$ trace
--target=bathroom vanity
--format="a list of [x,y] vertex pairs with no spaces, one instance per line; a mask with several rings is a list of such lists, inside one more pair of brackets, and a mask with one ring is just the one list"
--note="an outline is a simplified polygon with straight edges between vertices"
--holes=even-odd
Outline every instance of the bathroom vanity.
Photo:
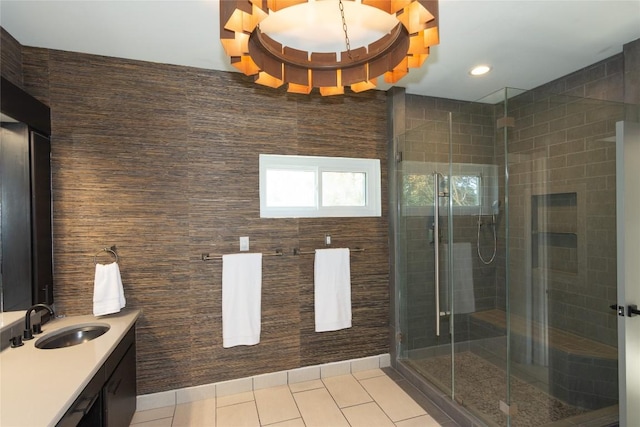
[[[135,323],[140,314],[140,310],[125,309],[120,313],[98,317],[92,315],[67,317],[53,320],[42,327],[43,333],[32,340],[25,341],[23,347],[7,348],[0,352],[0,406],[0,425],[5,426],[128,426],[135,410],[136,390]],[[67,347],[48,349],[36,348],[36,342],[49,334],[81,324],[103,324],[109,326],[109,330],[102,335],[87,342]]]

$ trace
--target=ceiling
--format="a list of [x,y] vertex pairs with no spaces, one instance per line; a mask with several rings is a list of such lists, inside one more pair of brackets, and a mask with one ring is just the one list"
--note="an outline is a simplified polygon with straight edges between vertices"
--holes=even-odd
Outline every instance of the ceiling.
[[[410,74],[395,84],[406,88],[408,93],[464,100],[476,100],[505,87],[530,89],[621,52],[623,44],[640,38],[640,0],[494,0],[440,0],[440,44],[431,49],[431,54],[421,69],[411,69]],[[0,0],[0,24],[23,45],[227,71],[233,71],[219,41],[219,0],[105,0],[101,1],[91,0]],[[489,64],[493,70],[483,77],[471,77],[468,72],[476,64]],[[388,89],[387,85],[379,83],[378,89]]]

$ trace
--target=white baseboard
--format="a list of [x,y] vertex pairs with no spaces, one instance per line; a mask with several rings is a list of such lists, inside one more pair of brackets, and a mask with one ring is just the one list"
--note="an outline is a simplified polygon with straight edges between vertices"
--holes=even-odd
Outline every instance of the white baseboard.
[[390,355],[387,354],[305,367],[254,376],[215,383],[137,396],[137,411],[149,410],[184,403],[256,390],[341,375],[386,367],[390,367]]

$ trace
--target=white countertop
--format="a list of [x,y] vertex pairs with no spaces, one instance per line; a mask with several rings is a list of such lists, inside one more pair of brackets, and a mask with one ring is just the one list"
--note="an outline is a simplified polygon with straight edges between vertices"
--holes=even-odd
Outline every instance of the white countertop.
[[[26,341],[24,346],[16,348],[8,348],[0,353],[0,427],[14,427],[55,426],[119,343],[140,315],[140,310],[123,309],[120,313],[97,317],[92,315],[67,317],[54,320],[43,326],[43,334],[39,334],[32,340]],[[41,337],[58,329],[84,323],[105,323],[110,325],[110,329],[104,335],[82,344],[64,348],[44,350],[35,348],[34,344]]]
[[26,309],[21,311],[17,311],[5,312],[0,313],[0,328],[8,327],[21,320],[23,321],[26,313]]

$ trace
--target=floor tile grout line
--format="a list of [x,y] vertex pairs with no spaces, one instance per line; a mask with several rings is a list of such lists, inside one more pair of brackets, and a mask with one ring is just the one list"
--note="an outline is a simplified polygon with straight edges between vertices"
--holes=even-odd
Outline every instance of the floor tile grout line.
[[[395,426],[396,422],[391,418],[390,414],[387,413],[377,400],[373,397],[362,383],[362,381],[356,378],[356,379],[360,385],[362,387],[372,400]],[[378,378],[382,376],[386,376],[387,377],[393,381],[393,379],[388,376],[384,371],[382,371],[383,375],[376,376],[363,379],[363,381],[375,378]],[[409,396],[412,400],[414,399]]]
[[[321,381],[326,391],[329,395],[340,412],[342,416],[348,425],[351,426],[346,416],[342,410],[342,409],[338,403],[335,398],[331,393],[323,379],[321,377]],[[351,372],[348,374],[352,376]]]
[[[392,424],[395,425],[395,422],[391,418],[389,414],[381,407],[378,401],[374,399],[358,378],[351,373],[351,377],[355,380],[371,400],[370,401],[359,404],[348,406],[342,409],[335,400],[335,399],[326,385],[326,384],[323,380],[322,382],[341,412],[343,416],[349,425],[351,424],[348,419],[344,413],[343,409],[362,405],[372,403],[376,404],[376,405]],[[377,378],[383,376],[388,376],[383,371],[382,375],[366,378],[367,379]]]
[[171,422],[171,426],[173,427],[174,422],[177,408],[177,401],[175,405],[174,403],[172,418]]
[[306,426],[306,424],[303,416],[297,401],[296,400],[294,394],[295,394],[291,388],[289,384],[287,384],[287,387],[290,393],[295,405],[299,415],[300,415],[300,418],[305,426]]
[[253,402],[257,417],[259,426],[263,426],[260,416],[260,414],[257,403],[255,394],[255,390],[252,390],[253,398]]
[[158,417],[135,423],[136,424],[131,424],[131,426],[134,426],[138,424],[148,423],[149,422],[162,420],[170,418],[174,419],[173,418],[175,414],[175,403],[174,405],[170,405],[166,407],[150,409],[146,411],[142,411],[140,412],[155,411],[165,409],[171,406],[173,407],[173,411],[171,416],[158,416]]
[[150,420],[148,420],[133,424],[130,424],[131,427],[135,427],[135,426],[151,422],[154,422],[163,420],[170,419],[173,421],[173,416],[169,417],[165,417],[157,418]]
[[[351,408],[359,406],[367,405],[372,403],[376,405],[391,424],[396,425],[396,422],[391,419],[390,415],[385,412],[384,410],[376,400],[372,400],[371,402],[367,402],[356,405],[353,405],[346,408]],[[345,417],[346,419],[346,414]],[[405,420],[400,420],[403,421]]]
[[[284,420],[277,421],[269,424],[263,424],[260,420],[260,413],[258,408],[257,407],[257,401],[255,398],[255,389],[254,392],[254,400],[256,404],[256,409],[258,413],[258,415],[260,427],[265,427],[271,425],[280,423],[290,421],[297,419],[301,419],[305,425],[303,417],[299,407],[293,395],[294,394],[291,390],[287,383],[286,387],[289,392],[290,393],[299,416],[297,417]],[[279,387],[280,386],[275,386],[273,387],[269,387],[270,389]]]
[[[306,391],[319,390],[324,389],[331,398],[334,403],[344,419],[347,423],[350,427],[351,426],[346,417],[342,411],[342,410],[331,393],[327,387],[325,381],[324,383],[323,378],[320,378],[320,382],[323,384],[323,388],[311,389],[313,390],[308,390]],[[303,418],[302,413],[300,410],[300,413],[302,417],[304,423],[304,416]]]
[[304,422],[304,420],[302,416],[298,416],[300,417],[291,418],[283,420],[273,422],[268,424],[264,424],[260,423],[260,427],[264,427],[273,426],[273,425],[287,422],[295,420],[300,419]]

